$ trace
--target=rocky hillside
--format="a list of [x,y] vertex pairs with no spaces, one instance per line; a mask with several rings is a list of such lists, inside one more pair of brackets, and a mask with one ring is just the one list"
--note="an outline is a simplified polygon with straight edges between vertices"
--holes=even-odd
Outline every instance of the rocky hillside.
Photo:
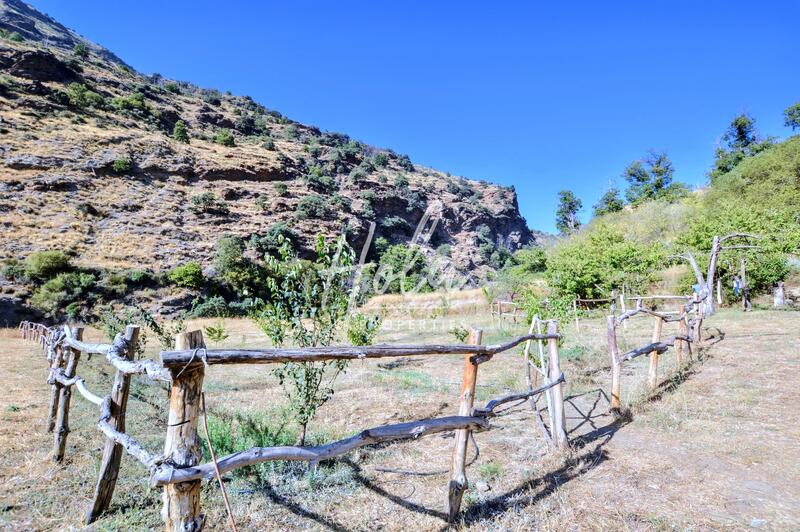
[[95,267],[167,269],[188,260],[208,261],[221,234],[260,235],[281,222],[294,232],[301,248],[309,249],[315,235],[347,232],[357,249],[365,241],[371,222],[375,222],[375,236],[394,242],[408,241],[426,211],[441,218],[425,247],[448,254],[457,269],[481,275],[494,268],[503,248],[512,250],[535,241],[519,213],[515,190],[484,182],[470,181],[418,165],[405,156],[293,121],[251,99],[135,71],[109,51],[86,40],[20,1],[0,1],[0,192],[0,260],[26,257],[30,252],[47,249],[74,250],[73,261]]

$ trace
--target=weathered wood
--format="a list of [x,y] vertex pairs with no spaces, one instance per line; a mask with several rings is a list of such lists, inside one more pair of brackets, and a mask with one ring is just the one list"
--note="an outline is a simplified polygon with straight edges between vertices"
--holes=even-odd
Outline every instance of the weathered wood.
[[664,341],[655,343],[651,343],[639,348],[634,349],[620,356],[620,361],[629,361],[643,355],[648,355],[657,350],[659,354],[663,353],[675,345],[675,341],[681,339],[689,341],[690,337],[683,337],[676,335]]
[[[654,349],[650,354],[648,377],[648,384],[651,389],[656,388],[658,381],[658,368],[659,356],[660,354],[658,349]],[[660,317],[656,316],[654,319],[654,326],[652,338],[652,343],[656,344],[660,343],[664,320]]]
[[[63,459],[65,451],[67,436],[69,432],[69,411],[71,399],[71,387],[66,387],[62,386],[59,391],[59,395],[57,417],[55,429],[53,458],[55,462],[60,463]],[[80,351],[69,347],[68,352],[68,360],[64,372],[65,377],[70,378],[74,377],[80,357]],[[82,326],[75,329],[74,336],[79,339],[82,337],[83,331]]]
[[[459,512],[463,495],[469,485],[466,475],[466,458],[467,446],[470,435],[469,429],[460,429],[456,431],[452,456],[451,477],[448,487],[448,520],[453,521]],[[459,416],[464,417],[471,415],[474,403],[478,366],[471,359],[472,353],[466,353],[464,360],[464,368],[460,399]],[[467,342],[476,346],[482,343],[483,332],[479,329],[471,328]]]
[[[169,463],[177,469],[181,469],[198,465],[202,457],[200,440],[197,432],[204,371],[204,366],[200,364],[176,369],[172,381],[164,456]],[[183,532],[198,531],[203,528],[205,516],[201,513],[200,502],[201,481],[196,480],[164,486],[162,516],[167,531]],[[176,335],[176,349],[192,351],[205,348],[201,331],[193,331]]]
[[[85,518],[85,523],[90,524],[108,510],[117,481],[123,448],[114,438],[107,437],[101,462],[99,476],[95,488],[93,499],[87,511]],[[124,433],[125,429],[125,422],[131,376],[117,369],[110,394],[110,414],[109,419],[103,420],[106,425],[117,432]],[[119,356],[129,361],[134,359],[135,348],[139,333],[139,327],[128,325],[125,331],[124,338],[127,348],[125,352]]]
[[130,360],[126,358],[128,347],[127,341],[122,334],[117,334],[112,345],[104,344],[91,344],[80,341],[70,336],[67,328],[65,328],[66,336],[64,343],[83,352],[103,355],[109,363],[113,365],[117,370],[127,374],[141,374],[155,380],[170,381],[171,377],[170,371],[154,361],[146,359],[137,361]]
[[[679,367],[683,364],[685,354],[685,349],[688,344],[683,340],[677,338],[675,344],[676,362]],[[688,334],[688,327],[685,315],[679,320],[679,335],[685,338]]]
[[613,315],[607,317],[607,338],[611,362],[611,391],[610,410],[613,412],[619,412],[621,409],[621,363],[618,349],[616,331],[617,323]]
[[101,401],[100,408],[101,412],[97,427],[108,439],[113,440],[116,444],[120,446],[130,455],[135,458],[152,472],[156,466],[160,464],[162,460],[160,456],[153,455],[143,448],[141,444],[130,436],[115,429],[109,422],[112,416],[111,411],[111,395]]
[[[62,384],[55,382],[51,385],[51,391],[47,424],[47,432],[49,433],[53,432],[55,426],[59,403]],[[53,360],[51,362],[51,370],[59,370],[63,371],[63,350],[59,347],[55,347],[54,350]]]
[[577,300],[573,300],[573,310],[574,318],[575,322],[576,332],[580,333],[580,324],[579,320],[577,304]]
[[[225,473],[239,468],[270,461],[304,461],[316,463],[343,455],[353,450],[364,446],[418,438],[424,436],[461,429],[478,430],[485,430],[489,428],[489,422],[481,417],[459,416],[450,416],[441,418],[422,420],[371,428],[345,439],[318,446],[258,447],[238,452],[219,458],[217,462],[220,472]],[[156,467],[151,477],[151,486],[165,486],[171,484],[212,479],[215,475],[214,464],[210,463],[177,469],[166,463]]]
[[367,346],[293,348],[239,349],[194,349],[167,351],[161,352],[161,361],[164,366],[173,370],[205,365],[254,363],[259,364],[324,361],[324,360],[346,360],[408,356],[465,354],[476,355],[493,355],[511,349],[528,340],[549,339],[550,335],[528,334],[516,338],[506,343],[486,346],[472,346],[464,344],[448,345],[393,345],[379,344]]
[[[566,424],[564,406],[562,383],[552,388],[551,392],[553,404],[553,410],[552,414],[553,424],[551,428],[553,436],[554,444],[556,448],[565,448],[569,446],[566,430]],[[549,373],[548,380],[552,382],[558,379],[561,374],[559,354],[558,352],[557,323],[552,320],[548,322],[547,333],[550,337],[548,340],[548,352],[549,356],[548,371]]]
[[521,392],[507,395],[491,400],[482,408],[477,408],[473,410],[473,416],[490,417],[495,415],[494,410],[503,404],[511,402],[520,401],[527,399],[534,396],[539,395],[560,384],[567,381],[563,371],[557,379],[534,389],[529,390],[525,392]]
[[703,309],[700,304],[701,299],[699,294],[695,293],[694,296],[693,304],[695,316],[694,317],[694,324],[692,337],[695,348],[699,348],[702,341],[702,335]]
[[85,381],[83,378],[76,376],[72,378],[67,378],[64,373],[63,369],[60,368],[56,370],[51,369],[51,376],[48,381],[60,384],[62,386],[75,386],[84,398],[97,405],[101,405],[103,399],[100,397],[94,394],[86,388]]
[[774,291],[773,302],[773,307],[781,307],[785,305],[785,290],[783,281],[778,281],[776,287]]

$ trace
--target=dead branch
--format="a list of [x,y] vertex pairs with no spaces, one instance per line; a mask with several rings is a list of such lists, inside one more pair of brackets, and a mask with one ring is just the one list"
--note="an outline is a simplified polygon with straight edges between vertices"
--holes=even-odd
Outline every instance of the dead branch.
[[529,391],[506,395],[489,401],[483,408],[477,408],[473,410],[473,416],[482,417],[492,417],[498,415],[493,411],[501,405],[510,402],[524,400],[543,393],[549,389],[566,381],[564,373],[562,371],[559,378],[549,383]]
[[[285,460],[292,461],[306,461],[314,463],[340,456],[354,449],[369,445],[407,439],[414,439],[427,435],[459,429],[484,430],[489,429],[489,424],[484,418],[464,416],[445,417],[383,426],[365,430],[351,437],[319,446],[256,447],[223,457],[218,460],[219,471],[223,473],[239,468],[269,461]],[[151,477],[151,485],[155,487],[201,479],[212,479],[215,475],[214,464],[207,463],[195,466],[177,469],[166,464],[162,464],[156,468]]]

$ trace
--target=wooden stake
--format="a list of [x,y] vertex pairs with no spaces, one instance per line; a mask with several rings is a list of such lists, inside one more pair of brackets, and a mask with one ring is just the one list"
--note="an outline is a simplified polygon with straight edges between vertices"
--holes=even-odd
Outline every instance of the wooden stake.
[[702,340],[701,336],[703,316],[703,310],[701,307],[699,294],[695,293],[694,296],[694,301],[695,319],[694,326],[693,337],[695,349],[698,349],[700,344]]
[[[651,389],[655,388],[658,382],[658,378],[657,374],[659,354],[656,349],[649,354],[650,359],[648,377],[648,384]],[[663,318],[656,316],[655,318],[652,342],[656,343],[660,342],[663,325]]]
[[[178,468],[197,465],[202,460],[201,445],[197,430],[205,365],[201,364],[175,369],[170,394],[169,409],[164,457]],[[200,502],[201,480],[174,484],[164,486],[162,516],[167,531],[181,532],[198,531],[203,528],[205,516],[201,513]],[[205,348],[202,332],[198,331],[176,334],[176,350]]]
[[[450,521],[454,520],[459,512],[463,495],[468,486],[466,474],[466,458],[467,446],[471,431],[467,429],[456,430],[452,459],[451,478],[448,488],[448,517]],[[464,369],[460,400],[459,416],[471,416],[474,402],[478,365],[471,360],[472,354],[466,354],[464,358]],[[483,330],[471,328],[467,342],[468,344],[477,345],[482,344]]]
[[[110,505],[118,477],[123,447],[108,437],[105,442],[98,480],[95,488],[93,500],[88,509],[85,518],[85,524],[91,524],[101,515],[107,511]],[[111,400],[111,417],[108,421],[113,429],[121,433],[125,433],[125,420],[131,379],[130,375],[117,370],[115,374],[114,381],[110,394]],[[124,337],[128,346],[127,352],[119,354],[128,360],[133,360],[139,333],[139,327],[128,325],[125,330]]]
[[607,317],[607,336],[611,361],[612,376],[611,387],[611,395],[610,408],[612,412],[617,413],[621,411],[621,364],[619,358],[619,353],[617,344],[616,329],[616,318],[612,315]]
[[[67,436],[69,432],[69,412],[71,397],[71,386],[61,386],[59,392],[59,396],[57,408],[57,417],[55,429],[53,458],[55,462],[60,463],[63,459],[65,451]],[[80,357],[80,351],[70,348],[68,350],[69,355],[65,370],[65,375],[68,379],[74,377]],[[75,329],[75,337],[79,339],[82,338],[83,330],[82,326]]]
[[[675,345],[676,358],[676,362],[679,367],[682,365],[685,353],[686,346],[687,348],[689,343],[682,340],[676,340]],[[688,327],[685,316],[679,320],[679,335],[684,337],[688,335]],[[681,305],[679,308],[679,312],[683,312],[683,308]]]
[[580,333],[580,324],[578,314],[577,303],[577,299],[573,300],[573,310],[575,322],[576,332]]
[[[51,393],[48,418],[47,427],[47,432],[49,433],[53,432],[55,426],[59,403],[61,390],[61,384],[56,381],[54,381],[51,387]],[[51,369],[57,370],[58,369],[63,368],[63,351],[61,347],[56,347],[53,361],[51,363]]]
[[[563,396],[563,384],[551,388],[551,393],[553,405],[553,422],[552,431],[555,449],[569,447],[567,438]],[[561,374],[558,348],[558,339],[554,338],[548,338],[549,363],[548,366],[549,376],[548,380],[552,382],[558,379]],[[547,335],[556,335],[558,332],[557,322],[552,320],[548,322],[547,331]]]

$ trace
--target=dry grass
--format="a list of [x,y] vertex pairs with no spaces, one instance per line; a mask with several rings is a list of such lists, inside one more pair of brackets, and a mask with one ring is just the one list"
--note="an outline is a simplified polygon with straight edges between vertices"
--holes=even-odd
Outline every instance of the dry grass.
[[[495,429],[475,436],[481,453],[468,470],[469,478],[482,484],[466,494],[462,529],[632,529],[636,530],[750,528],[788,529],[800,526],[800,459],[796,384],[798,372],[797,314],[787,312],[722,312],[711,321],[726,331],[727,339],[709,349],[707,360],[688,369],[676,380],[672,353],[661,356],[664,389],[654,397],[642,388],[647,362],[644,356],[625,368],[622,398],[632,405],[632,419],[615,422],[604,414],[607,407],[602,391],[609,388],[602,320],[583,320],[580,335],[569,326],[561,357],[569,380],[567,415],[574,447],[567,456],[550,456],[527,408],[518,406],[493,422]],[[242,529],[440,529],[446,527],[443,512],[452,439],[446,435],[354,453],[311,474],[299,467],[270,469],[259,475],[229,475],[228,484],[234,511]],[[5,451],[0,460],[1,523],[10,528],[43,529],[78,527],[95,479],[102,440],[93,428],[94,407],[76,399],[65,465],[55,467],[48,458],[52,437],[43,432],[47,390],[41,353],[17,339],[14,330],[0,334],[0,368],[9,379],[0,403],[3,420],[0,439]],[[322,408],[313,426],[318,440],[340,437],[366,427],[455,412],[462,360],[447,356],[387,364],[388,360],[356,362],[339,382],[333,400]],[[211,367],[205,383],[211,412],[265,413],[278,419],[284,395],[266,366]],[[103,529],[160,527],[158,492],[147,488],[144,468],[125,457],[112,512],[97,525]],[[489,344],[520,333],[526,325],[495,321],[481,313],[465,317],[443,316],[428,320],[388,317],[380,341],[454,341],[448,330],[460,321],[484,327]],[[163,444],[165,393],[137,382],[130,408],[129,431],[154,451]],[[522,387],[521,360],[516,350],[481,366],[479,377],[479,401]],[[211,482],[202,492],[210,530],[226,527],[217,487]],[[230,320],[227,345],[263,345],[260,334],[247,322]],[[621,342],[623,350],[649,341],[651,320],[633,320]],[[111,378],[101,361],[91,360],[81,370],[96,391],[108,390]],[[425,473],[423,477],[385,470]],[[421,333],[419,321],[430,322]]]

